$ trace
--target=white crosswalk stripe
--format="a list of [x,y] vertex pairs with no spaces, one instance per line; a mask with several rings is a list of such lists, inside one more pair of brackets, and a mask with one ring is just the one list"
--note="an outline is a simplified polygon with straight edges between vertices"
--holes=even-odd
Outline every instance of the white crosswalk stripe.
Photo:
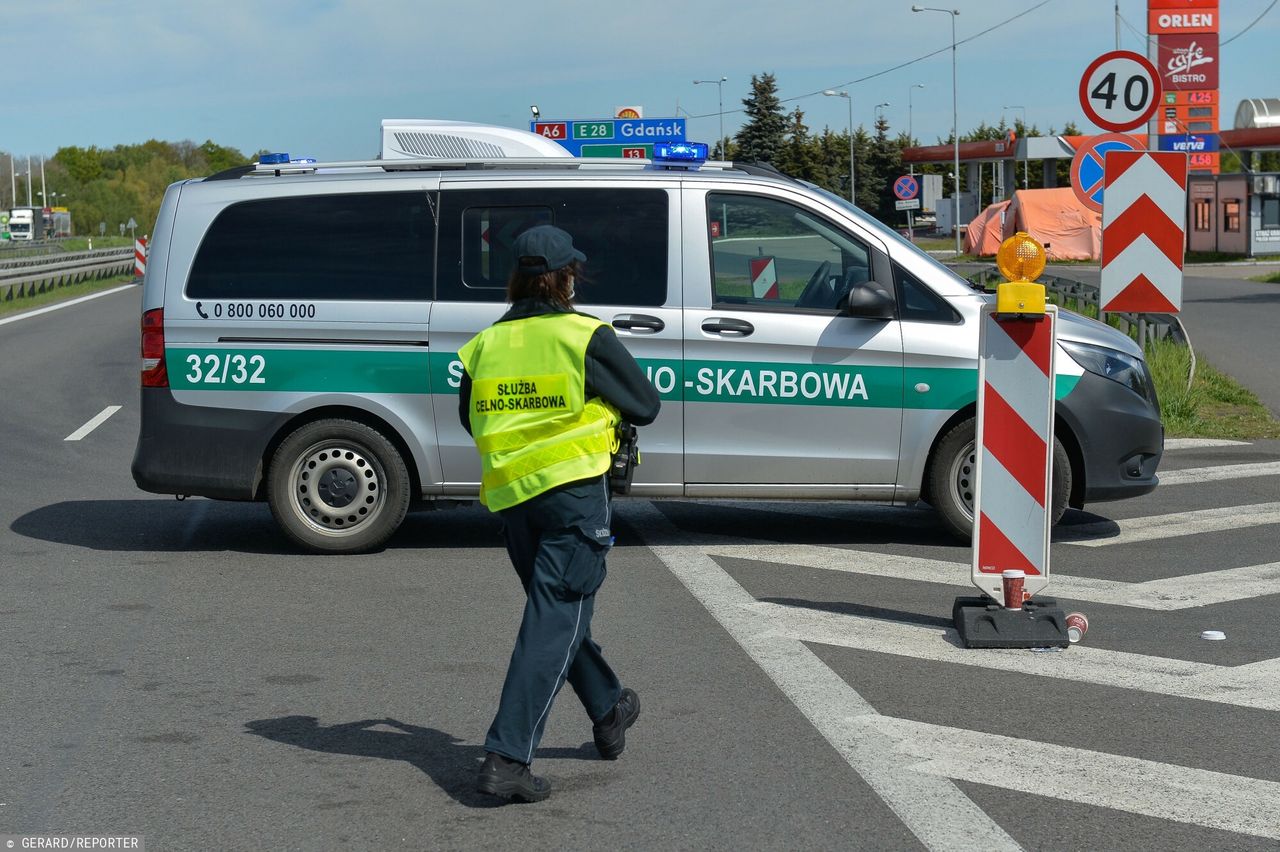
[[1280,672],[1273,661],[1249,666],[1231,667],[1115,651],[1079,645],[1058,653],[1035,653],[1020,649],[989,649],[976,653],[961,646],[955,629],[921,625],[758,601],[753,607],[770,619],[779,632],[801,641],[952,664],[1061,679],[1271,711],[1280,711]]
[[1263,476],[1280,475],[1280,461],[1260,463],[1223,465],[1159,472],[1160,486],[1191,484],[1215,481]]
[[1053,541],[1088,547],[1098,547],[1166,539],[1178,537],[1280,523],[1280,501],[1253,505],[1217,507],[1210,509],[1118,520],[1056,527]]
[[[1016,843],[951,783],[956,780],[1280,841],[1280,783],[1220,772],[881,715],[805,646],[814,643],[1123,688],[1269,711],[1280,710],[1280,659],[1233,667],[1078,647],[1042,655],[1020,650],[974,652],[959,648],[954,630],[757,601],[711,558],[712,554],[766,560],[786,552],[803,554],[784,561],[830,568],[834,549],[720,542],[681,534],[651,504],[633,503],[619,510],[648,542],[652,550],[844,758],[874,788],[928,849],[1016,848]],[[884,573],[905,568],[963,571],[964,566],[855,552],[850,559],[867,573]]]
[[[1248,599],[1271,594],[1280,594],[1280,562],[1137,582],[1070,576],[1055,570],[1051,586],[1053,596],[1074,600],[1161,611],[1171,611]],[[701,547],[708,555],[764,561],[777,564],[941,584],[971,589],[969,564],[824,546],[758,543],[749,545],[707,542]]]

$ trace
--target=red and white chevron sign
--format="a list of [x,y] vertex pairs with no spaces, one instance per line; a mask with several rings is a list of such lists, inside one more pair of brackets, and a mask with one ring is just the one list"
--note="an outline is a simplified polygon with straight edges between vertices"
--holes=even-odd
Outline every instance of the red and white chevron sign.
[[1054,390],[1054,356],[1056,348],[1056,307],[1048,306],[1043,320],[995,320],[994,304],[983,310],[979,347],[979,392],[976,442],[977,482],[975,497],[972,582],[983,592],[1004,604],[1001,571],[1018,568],[1026,573],[1024,591],[1028,597],[1048,585]]
[[1112,151],[1105,156],[1100,296],[1101,310],[1143,313],[1178,313],[1181,307],[1185,232],[1187,157],[1183,152]]
[[763,256],[749,259],[749,267],[753,296],[759,299],[777,299],[779,295],[775,259],[771,256]]

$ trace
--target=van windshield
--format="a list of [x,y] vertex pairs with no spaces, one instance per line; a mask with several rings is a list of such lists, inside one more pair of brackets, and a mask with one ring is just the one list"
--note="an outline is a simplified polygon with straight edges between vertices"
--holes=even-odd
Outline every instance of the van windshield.
[[898,244],[926,261],[933,267],[968,288],[973,289],[974,285],[928,253],[920,248],[897,232],[855,206],[849,201],[827,190],[806,181],[800,181],[804,184],[857,217],[860,223],[875,231],[885,239]]

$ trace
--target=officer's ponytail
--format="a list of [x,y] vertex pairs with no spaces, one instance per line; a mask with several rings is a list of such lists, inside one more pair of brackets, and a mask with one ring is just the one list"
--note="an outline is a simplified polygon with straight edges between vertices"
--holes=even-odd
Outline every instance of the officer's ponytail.
[[571,304],[574,290],[574,280],[580,275],[580,264],[575,261],[560,269],[548,272],[531,273],[524,270],[521,266],[536,266],[540,268],[545,264],[542,258],[521,258],[510,277],[507,288],[507,298],[512,303],[525,299],[536,299],[554,304],[567,310],[573,309]]

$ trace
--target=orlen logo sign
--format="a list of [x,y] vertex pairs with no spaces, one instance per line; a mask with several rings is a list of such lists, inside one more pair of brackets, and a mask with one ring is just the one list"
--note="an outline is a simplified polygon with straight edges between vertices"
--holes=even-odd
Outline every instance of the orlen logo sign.
[[1152,34],[1203,33],[1217,33],[1219,16],[1216,8],[1210,9],[1180,10],[1158,9],[1149,11],[1148,22],[1148,31]]
[[1218,65],[1218,36],[1213,34],[1184,36],[1160,35],[1158,42],[1159,67],[1165,90],[1188,90],[1217,89],[1219,84]]

